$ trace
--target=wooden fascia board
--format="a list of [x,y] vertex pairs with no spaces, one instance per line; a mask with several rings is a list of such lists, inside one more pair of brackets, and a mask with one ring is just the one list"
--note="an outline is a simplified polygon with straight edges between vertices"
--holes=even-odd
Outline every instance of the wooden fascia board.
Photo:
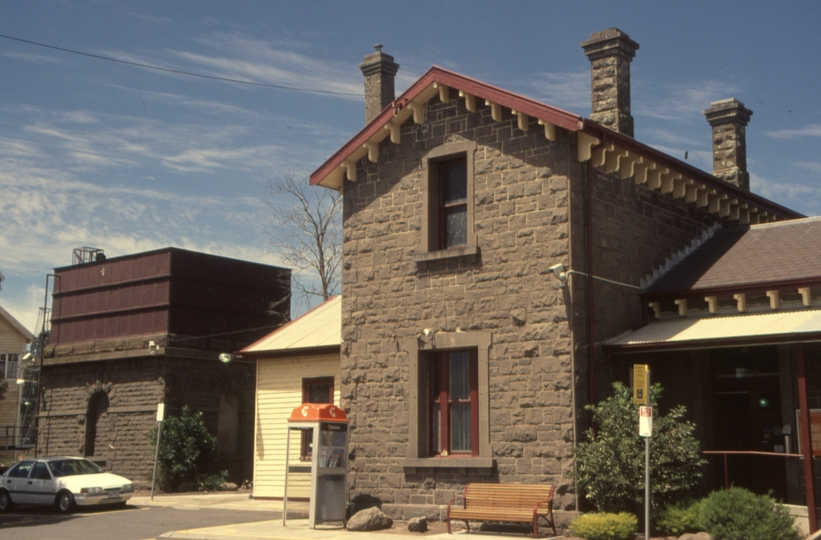
[[748,294],[764,293],[768,290],[779,289],[777,290],[793,289],[797,292],[800,287],[821,287],[821,276],[820,278],[742,284],[729,286],[702,288],[696,288],[652,293],[642,292],[642,300],[645,305],[649,302],[692,297],[713,296],[728,296],[734,294],[744,293]]
[[715,189],[718,193],[726,194],[729,198],[737,200],[741,204],[746,204],[783,218],[801,218],[806,216],[731,184],[651,147],[634,139],[605,128],[589,119],[584,119],[584,127],[582,131],[597,138],[604,143],[609,143],[628,151],[684,177],[692,179],[710,189]]
[[788,333],[775,335],[747,336],[731,338],[717,338],[713,339],[670,343],[664,342],[646,343],[622,345],[603,345],[603,348],[613,354],[636,352],[679,351],[735,347],[749,345],[759,345],[816,342],[821,341],[821,333],[813,332],[809,333]]
[[439,67],[434,66],[343,146],[310,175],[310,184],[336,189],[340,186],[325,185],[324,181],[335,169],[362,149],[365,143],[377,136],[384,139],[383,127],[395,117],[407,118],[411,112],[407,108],[411,102],[426,101],[439,93],[425,92],[436,82],[452,88],[524,113],[571,131],[581,130],[584,124],[583,118],[562,110],[504,90]]

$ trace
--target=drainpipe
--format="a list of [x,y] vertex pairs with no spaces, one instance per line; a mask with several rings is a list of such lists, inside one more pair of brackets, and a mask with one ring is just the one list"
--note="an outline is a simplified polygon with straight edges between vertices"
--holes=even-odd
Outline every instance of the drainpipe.
[[818,528],[817,523],[812,449],[809,407],[806,378],[806,364],[803,344],[797,344],[796,349],[797,371],[798,371],[797,384],[798,388],[800,416],[799,431],[802,443],[801,453],[803,453],[806,499],[808,511],[809,531],[812,535]]
[[588,401],[591,405],[595,403],[595,388],[594,365],[595,361],[594,354],[595,349],[594,328],[593,269],[593,250],[592,207],[593,199],[592,195],[593,181],[593,173],[592,160],[588,160],[586,169],[587,191],[586,226],[587,224],[587,256],[588,264],[587,281],[588,319],[589,359],[588,382],[589,386]]

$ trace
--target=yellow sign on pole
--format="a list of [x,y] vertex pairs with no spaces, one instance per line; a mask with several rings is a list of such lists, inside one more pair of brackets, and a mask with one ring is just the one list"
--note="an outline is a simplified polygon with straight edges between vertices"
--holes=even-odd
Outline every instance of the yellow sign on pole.
[[644,405],[648,405],[649,385],[649,366],[637,364],[633,366],[633,400],[635,404]]

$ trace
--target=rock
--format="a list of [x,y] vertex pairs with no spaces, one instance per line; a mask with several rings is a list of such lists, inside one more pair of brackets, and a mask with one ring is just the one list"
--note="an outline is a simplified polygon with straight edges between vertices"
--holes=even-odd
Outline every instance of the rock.
[[393,520],[376,507],[372,507],[356,513],[347,521],[347,529],[353,531],[373,531],[389,528],[393,525]]
[[408,531],[421,533],[427,531],[427,518],[423,516],[421,517],[416,517],[409,520],[408,525]]
[[679,540],[712,540],[709,534],[705,532],[700,532],[698,533],[687,533],[679,537]]
[[218,491],[235,491],[239,489],[238,485],[232,482],[224,482],[219,485]]

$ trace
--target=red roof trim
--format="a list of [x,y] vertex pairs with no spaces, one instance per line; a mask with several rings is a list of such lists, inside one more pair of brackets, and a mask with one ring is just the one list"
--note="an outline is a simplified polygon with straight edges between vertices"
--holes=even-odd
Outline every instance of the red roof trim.
[[566,129],[576,131],[582,129],[584,119],[576,115],[462,75],[434,65],[419,79],[390,105],[319,167],[310,177],[310,185],[316,185],[341,164],[355,151],[362,147],[364,143],[381,130],[397,113],[403,109],[423,91],[436,81],[456,90],[461,90],[478,98],[485,99],[549,122]]
[[703,183],[740,201],[784,218],[799,218],[803,215],[727,182],[625,135],[613,131],[597,123],[574,114],[437,66],[433,66],[401,95],[310,175],[310,185],[317,185],[377,133],[398,113],[435,81],[457,90],[461,90],[478,98],[490,101],[572,131],[582,131],[605,142],[612,143],[678,172],[694,178]]
[[747,203],[779,216],[789,218],[801,218],[806,216],[716,177],[687,163],[623,134],[612,131],[589,119],[584,119],[584,132],[598,138],[604,143],[611,143],[648,159],[682,174],[693,178],[721,192],[727,193],[740,202]]

